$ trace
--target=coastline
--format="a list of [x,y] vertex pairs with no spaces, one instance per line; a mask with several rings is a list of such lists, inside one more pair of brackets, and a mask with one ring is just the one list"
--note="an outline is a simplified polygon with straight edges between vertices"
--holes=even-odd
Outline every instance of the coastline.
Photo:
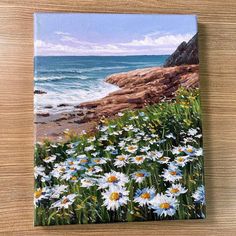
[[100,118],[105,117],[111,118],[115,116],[120,112],[130,109],[140,109],[148,105],[151,105],[159,102],[164,99],[166,100],[171,99],[175,96],[175,93],[179,87],[192,88],[199,86],[198,65],[181,65],[183,66],[167,67],[153,67],[134,70],[127,72],[112,74],[105,79],[106,82],[118,86],[120,89],[107,95],[104,98],[79,104],[75,106],[73,112],[62,112],[54,114],[50,114],[50,112],[35,114],[36,134],[36,141],[42,141],[45,139],[49,139],[53,141],[65,140],[64,131],[67,130],[75,134],[80,135],[85,131],[88,133],[93,132]]

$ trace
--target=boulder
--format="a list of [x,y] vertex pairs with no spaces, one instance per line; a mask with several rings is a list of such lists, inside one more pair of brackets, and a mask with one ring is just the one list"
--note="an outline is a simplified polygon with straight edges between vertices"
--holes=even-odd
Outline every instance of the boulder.
[[188,43],[184,42],[181,43],[172,55],[169,56],[164,64],[164,67],[169,67],[183,65],[199,64],[198,51],[198,34],[195,34],[192,39],[190,39]]
[[181,65],[183,66],[167,67],[169,68],[155,67],[135,70],[123,73],[114,74],[106,78],[106,82],[119,86],[120,89],[99,100],[82,103],[75,108],[92,110],[95,116],[88,117],[88,113],[83,119],[83,122],[90,120],[97,119],[103,116],[109,117],[115,115],[119,112],[129,109],[139,109],[144,107],[149,104],[157,103],[164,98],[169,99],[174,97],[176,91],[180,86],[188,88],[199,86],[198,65]]

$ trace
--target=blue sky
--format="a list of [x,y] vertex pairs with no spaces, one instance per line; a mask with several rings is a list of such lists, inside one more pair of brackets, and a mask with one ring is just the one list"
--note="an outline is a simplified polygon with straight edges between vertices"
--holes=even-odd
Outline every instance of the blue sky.
[[35,55],[158,55],[171,54],[182,41],[188,41],[197,31],[196,17],[193,15],[164,15],[152,14],[146,15],[142,14],[99,14],[79,13],[75,14],[47,13],[39,13],[35,15]]

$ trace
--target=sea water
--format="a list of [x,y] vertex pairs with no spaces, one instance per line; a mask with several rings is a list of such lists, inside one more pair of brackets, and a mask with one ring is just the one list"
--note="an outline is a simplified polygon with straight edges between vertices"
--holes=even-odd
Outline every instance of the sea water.
[[[34,61],[35,65],[34,73],[35,89],[44,91],[46,94],[35,94],[35,112],[48,112],[53,113],[73,110],[74,106],[84,102],[100,99],[119,88],[104,81],[106,77],[112,74],[143,68],[158,66],[162,66],[168,55],[159,55],[157,56],[37,56]],[[52,108],[44,108],[52,105]],[[59,106],[62,104],[67,106]]]

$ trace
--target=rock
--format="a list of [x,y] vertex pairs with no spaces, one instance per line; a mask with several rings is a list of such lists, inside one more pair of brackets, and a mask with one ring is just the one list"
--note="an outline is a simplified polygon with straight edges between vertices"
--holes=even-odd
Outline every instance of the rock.
[[47,92],[40,90],[34,90],[34,94],[47,94]]
[[45,112],[46,113],[37,113],[37,116],[42,117],[46,117],[50,116],[50,114]]
[[49,109],[52,109],[54,107],[52,105],[48,105],[43,108]]
[[[169,99],[174,97],[177,89],[181,86],[186,87],[186,88],[199,86],[198,65],[181,65],[183,66],[167,67],[169,68],[155,67],[135,70],[123,73],[114,74],[106,78],[106,82],[119,86],[121,89],[111,93],[107,96],[99,100],[82,103],[76,106],[76,108],[87,110],[86,111],[83,117],[75,122],[78,123],[82,123],[97,119],[103,116],[110,117],[115,115],[119,112],[129,109],[139,109],[145,107],[146,105],[158,103],[162,98]],[[89,115],[93,112],[93,116]]]
[[59,122],[64,120],[68,120],[67,119],[66,117],[62,117],[55,119],[54,122]]
[[175,66],[184,65],[199,64],[198,51],[198,34],[195,34],[191,40],[187,43],[186,42],[182,42],[178,47],[173,54],[168,57],[164,65],[164,67],[168,67]]
[[63,103],[56,106],[58,107],[62,107],[71,106],[69,104]]

